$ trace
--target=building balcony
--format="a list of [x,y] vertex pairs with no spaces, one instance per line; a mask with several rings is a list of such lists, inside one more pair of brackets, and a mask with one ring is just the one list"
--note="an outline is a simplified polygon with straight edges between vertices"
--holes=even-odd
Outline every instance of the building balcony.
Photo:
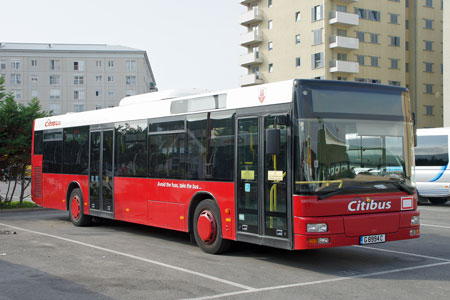
[[340,36],[330,36],[330,43],[329,47],[333,49],[335,48],[338,49],[345,49],[354,50],[359,49],[359,39],[355,38]]
[[263,19],[263,17],[261,13],[258,9],[253,9],[249,11],[248,11],[240,16],[240,24],[244,26],[246,26],[258,23],[262,21]]
[[330,60],[330,72],[333,73],[359,73],[359,63],[357,62],[353,62],[336,60],[332,60],[331,62]]
[[330,17],[329,24],[335,24],[343,26],[355,26],[359,25],[359,16],[356,14],[344,12],[336,11],[331,11],[330,13]]
[[257,44],[261,43],[263,40],[261,33],[258,31],[251,31],[240,35],[240,44],[245,47],[250,45]]
[[259,0],[242,0],[240,1],[241,5],[245,5],[246,6],[250,4],[253,4],[259,2]]
[[245,67],[256,64],[261,64],[263,61],[263,59],[259,57],[259,53],[256,53],[255,52],[246,54],[240,56],[240,65],[243,67]]
[[260,79],[258,75],[254,74],[251,74],[247,75],[241,76],[240,81],[240,86],[245,87],[243,86],[248,86],[260,84],[264,83],[265,82],[261,79]]

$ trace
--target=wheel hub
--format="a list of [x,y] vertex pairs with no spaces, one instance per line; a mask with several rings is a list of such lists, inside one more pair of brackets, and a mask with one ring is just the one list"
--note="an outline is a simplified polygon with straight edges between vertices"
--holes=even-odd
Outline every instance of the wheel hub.
[[78,196],[74,196],[72,199],[71,209],[73,217],[77,220],[79,219],[81,210],[80,209],[80,202]]
[[198,218],[197,223],[197,228],[199,236],[203,242],[209,244],[213,243],[217,234],[217,229],[216,222],[214,218],[214,216],[211,211],[207,210],[203,210],[205,211],[202,211]]

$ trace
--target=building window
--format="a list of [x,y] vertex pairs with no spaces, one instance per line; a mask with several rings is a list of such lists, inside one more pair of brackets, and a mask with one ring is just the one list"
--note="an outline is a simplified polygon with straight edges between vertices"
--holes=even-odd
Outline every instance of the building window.
[[101,109],[102,109],[102,105],[100,104],[96,104],[96,109],[95,107],[96,110]]
[[20,90],[13,90],[12,92],[14,96],[15,99],[17,100],[21,100],[22,98],[22,91]]
[[429,105],[425,105],[425,115],[432,116],[433,114],[433,106]]
[[125,95],[126,97],[136,95],[136,91],[134,90],[126,90]]
[[127,60],[126,62],[126,66],[127,72],[135,72],[137,69],[137,65],[135,60]]
[[84,109],[84,104],[74,104],[74,112],[82,112],[86,109]]
[[58,89],[50,89],[49,98],[51,100],[60,100],[61,91]]
[[268,72],[271,73],[273,72],[273,63],[270,63],[268,66]]
[[389,16],[390,14],[390,23],[393,24],[399,24],[398,19],[399,15],[398,14],[394,14],[390,13]]
[[360,42],[364,42],[365,38],[365,34],[364,32],[356,31],[356,35]]
[[433,42],[431,41],[425,41],[425,50],[428,51],[432,51],[433,49]]
[[32,90],[31,93],[32,98],[37,98],[38,96],[38,91],[36,90]]
[[96,90],[95,94],[97,97],[102,95],[102,90]]
[[367,17],[367,15],[366,10],[361,8],[356,8],[355,6],[355,13],[358,14],[359,18],[362,19],[366,19]]
[[368,19],[373,21],[377,21],[380,22],[381,20],[381,15],[380,11],[370,10],[368,10]]
[[295,37],[295,42],[296,44],[300,44],[301,40],[300,39],[300,34],[297,34]]
[[378,67],[379,65],[379,57],[372,56],[370,57],[371,59],[371,66],[374,67]]
[[110,75],[112,76],[108,76],[107,80],[109,81],[107,82],[114,82],[115,81],[114,76]]
[[409,29],[409,20],[405,20],[405,29]]
[[342,61],[347,61],[347,54],[345,53],[339,53],[341,52],[337,53],[337,60]]
[[126,84],[129,85],[135,85],[136,83],[136,76],[126,76]]
[[371,43],[374,44],[378,44],[378,38],[379,34],[371,33],[370,35],[371,39]]
[[271,51],[273,50],[273,43],[272,42],[268,42],[268,50]]
[[100,83],[103,82],[103,77],[101,76],[96,76],[96,82]]
[[300,67],[301,65],[301,59],[302,58],[298,57],[296,59],[296,67]]
[[268,8],[271,8],[272,6],[272,0],[268,0]]
[[393,69],[399,69],[399,59],[392,59],[391,57],[390,62],[390,68]]
[[360,66],[364,66],[365,64],[365,56],[363,55],[357,55],[357,60]]
[[324,66],[323,59],[323,52],[319,52],[312,55],[312,69],[315,69],[320,68]]
[[31,82],[37,82],[38,80],[38,76],[36,75],[31,75]]
[[343,5],[337,5],[336,7],[336,11],[343,12],[347,12],[347,7]]
[[84,84],[84,76],[76,75],[74,75],[74,83],[75,85],[79,85]]
[[31,66],[33,67],[37,67],[37,60],[31,60]]
[[312,21],[316,21],[324,19],[323,18],[323,5],[317,5],[312,8]]
[[53,112],[53,115],[54,113],[56,115],[61,114],[61,106],[62,105],[53,103],[49,105],[49,110]]
[[405,63],[405,72],[409,72],[409,63]]
[[425,84],[425,94],[432,94],[433,92],[433,84]]
[[85,98],[85,91],[83,90],[74,90],[74,100],[84,100]]
[[390,36],[391,42],[390,44],[391,46],[400,47],[400,37],[396,36]]
[[0,70],[6,70],[6,61],[0,61]]
[[49,69],[52,70],[60,70],[60,61],[58,60],[49,60]]
[[425,7],[428,7],[432,8],[433,6],[433,1],[431,0],[425,0]]
[[108,94],[109,97],[114,97],[115,96],[115,92],[113,91],[109,91]]
[[347,30],[343,29],[337,29],[337,36],[339,36],[346,37],[347,35]]
[[321,28],[313,31],[314,37],[314,45],[322,44],[323,42],[322,38],[323,34],[322,35],[323,29],[324,28]]
[[272,20],[269,20],[268,23],[268,29],[271,30],[273,28],[273,24]]
[[433,29],[433,25],[431,24],[433,24],[433,20],[429,19],[425,19],[425,29]]
[[338,75],[337,80],[342,81],[347,81],[347,77],[345,76],[339,76]]
[[50,75],[49,78],[50,85],[60,84],[60,75]]
[[115,65],[114,61],[108,61],[108,66],[109,68],[113,68]]
[[408,51],[409,49],[409,43],[407,40],[405,43],[405,50]]
[[394,86],[401,86],[401,82],[399,81],[388,81],[388,84]]
[[295,21],[298,22],[301,20],[301,15],[299,11],[298,10],[295,14]]
[[96,63],[96,67],[98,68],[102,67],[102,61],[101,60],[97,60]]
[[10,77],[10,84],[13,85],[17,85],[21,84],[21,74],[11,74]]
[[11,70],[20,70],[21,66],[21,61],[17,60],[13,60],[10,62]]
[[73,66],[74,64],[73,70],[78,71],[84,71],[84,61],[74,61]]
[[429,73],[433,72],[433,63],[425,62],[425,72],[431,72]]
[[256,79],[259,79],[259,67],[254,67],[252,70],[253,74],[257,75],[256,76]]

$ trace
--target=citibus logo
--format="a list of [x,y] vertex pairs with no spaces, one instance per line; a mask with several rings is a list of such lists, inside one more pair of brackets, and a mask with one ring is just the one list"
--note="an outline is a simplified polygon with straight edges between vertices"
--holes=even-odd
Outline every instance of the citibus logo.
[[52,121],[49,119],[48,119],[45,124],[45,127],[52,127],[61,125],[61,122],[59,121]]
[[390,209],[391,207],[391,201],[375,201],[372,199],[368,198],[365,200],[360,198],[356,198],[348,204],[348,210],[352,212],[365,211],[386,210]]

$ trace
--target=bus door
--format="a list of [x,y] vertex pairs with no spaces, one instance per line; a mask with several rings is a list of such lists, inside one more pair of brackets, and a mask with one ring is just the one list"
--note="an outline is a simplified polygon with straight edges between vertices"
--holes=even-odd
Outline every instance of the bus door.
[[237,119],[237,204],[238,238],[240,240],[283,248],[291,248],[289,229],[291,225],[288,217],[291,205],[290,189],[288,184],[290,153],[290,147],[289,114],[285,113],[262,115],[251,117],[242,117]]
[[90,131],[90,162],[89,187],[90,211],[92,215],[97,215],[107,217],[112,215],[114,210],[113,199],[113,143],[114,135],[112,129],[106,129],[102,130]]

